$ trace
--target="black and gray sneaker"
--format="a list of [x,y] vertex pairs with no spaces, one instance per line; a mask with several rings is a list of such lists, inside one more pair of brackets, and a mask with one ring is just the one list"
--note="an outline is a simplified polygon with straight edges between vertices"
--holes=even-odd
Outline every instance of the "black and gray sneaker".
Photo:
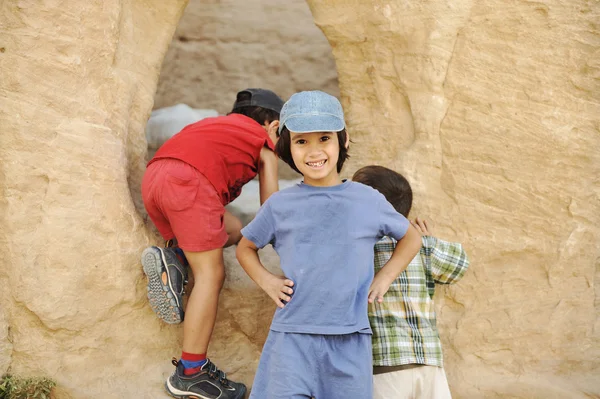
[[174,248],[161,248],[154,246],[144,249],[142,255],[142,263],[144,272],[148,279],[147,294],[151,307],[158,317],[167,323],[172,324],[177,324],[182,322],[184,317],[183,302],[184,287],[187,282],[187,269],[180,263]]
[[244,397],[246,390],[245,384],[237,383],[228,380],[225,373],[220,370],[209,360],[202,367],[198,373],[188,376],[184,375],[184,368],[183,364],[175,359],[173,359],[173,363],[176,367],[174,374],[168,378],[165,384],[165,388],[170,395],[176,398],[181,399],[240,399]]

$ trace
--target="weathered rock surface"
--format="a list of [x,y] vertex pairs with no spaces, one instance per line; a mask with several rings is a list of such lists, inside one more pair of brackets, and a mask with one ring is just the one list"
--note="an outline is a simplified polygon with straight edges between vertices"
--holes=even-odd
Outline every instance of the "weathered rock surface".
[[[0,375],[5,374],[8,369],[10,365],[12,348],[11,340],[9,335],[10,333],[9,326],[4,313],[6,308],[2,307],[0,310]],[[5,303],[5,301],[1,301],[0,303]]]
[[89,398],[162,397],[162,380],[172,369],[167,360],[178,351],[178,329],[161,325],[147,305],[143,275],[139,263],[139,252],[153,240],[131,198],[139,200],[139,186],[146,153],[144,126],[151,110],[160,65],[186,1],[115,1],[68,3],[48,0],[0,3],[0,68],[2,75],[0,82],[0,210],[2,227],[0,231],[0,308],[10,329],[12,344],[7,346],[7,326],[0,318],[0,372],[10,362],[10,373],[26,376],[48,375],[58,382],[57,398]]
[[[366,163],[388,164],[407,174],[416,190],[414,214],[434,218],[439,236],[462,241],[471,256],[471,270],[457,286],[437,290],[448,377],[456,398],[583,398],[599,396],[600,340],[600,200],[600,59],[599,8],[596,2],[580,0],[568,2],[395,2],[342,0],[334,2],[311,1],[313,15],[332,45],[339,73],[341,94],[353,143],[347,174]],[[48,375],[58,382],[57,398],[163,398],[163,381],[173,370],[167,359],[180,353],[181,328],[159,323],[147,304],[139,254],[146,245],[157,242],[140,207],[139,185],[146,155],[144,126],[152,107],[160,65],[186,1],[139,1],[68,4],[54,0],[37,1],[1,2],[0,85],[0,287],[0,370],[25,375]],[[241,271],[230,248],[226,252],[228,276],[209,355],[235,378],[250,385],[274,306]],[[196,64],[209,63],[211,71],[249,57],[279,86],[281,76],[292,75],[288,92],[332,84],[321,71],[307,88],[292,68],[296,63],[271,62],[266,47],[256,47],[252,57],[233,55],[243,47],[232,47],[230,58],[217,58],[217,39],[213,47],[196,56]],[[239,86],[261,86],[265,82],[241,67],[234,73],[209,80],[223,97],[213,103],[196,103],[180,96],[161,105],[184,103],[225,112]],[[300,20],[277,20],[272,14],[284,4],[264,1],[267,6],[255,15],[240,7],[225,10],[226,16],[246,15],[249,28],[236,38],[269,36],[260,28],[273,22],[288,32],[302,32]],[[232,26],[210,19],[202,24],[188,21],[234,45]],[[277,258],[271,249],[263,251],[269,269],[277,271]],[[239,78],[227,91],[221,87]]]
[[600,227],[600,7],[595,1],[497,2],[447,2],[371,1],[309,2],[317,24],[331,43],[338,70],[341,94],[354,144],[349,172],[367,163],[390,165],[407,175],[415,188],[415,214],[435,220],[439,236],[463,241],[472,261],[471,270],[457,286],[438,290],[438,305],[448,376],[454,395],[459,398],[583,398],[600,396]]
[[336,69],[330,46],[321,31],[315,26],[308,6],[304,0],[230,0],[212,1],[190,0],[178,27],[163,64],[155,100],[155,107],[165,107],[184,102],[194,108],[217,109],[221,115],[230,111],[237,91],[249,87],[262,87],[272,89],[285,99],[296,91],[312,89],[320,89],[339,96]]

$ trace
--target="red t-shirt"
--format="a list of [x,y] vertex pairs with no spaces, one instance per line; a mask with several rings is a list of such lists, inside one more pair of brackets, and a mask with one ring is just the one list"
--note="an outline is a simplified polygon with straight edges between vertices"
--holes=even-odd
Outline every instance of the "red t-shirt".
[[165,158],[174,158],[192,165],[209,180],[221,198],[223,205],[226,205],[239,196],[242,187],[256,176],[258,168],[258,163],[261,149],[265,146],[274,151],[274,145],[264,128],[251,118],[238,114],[208,118],[187,126],[163,144],[148,165],[157,160]]

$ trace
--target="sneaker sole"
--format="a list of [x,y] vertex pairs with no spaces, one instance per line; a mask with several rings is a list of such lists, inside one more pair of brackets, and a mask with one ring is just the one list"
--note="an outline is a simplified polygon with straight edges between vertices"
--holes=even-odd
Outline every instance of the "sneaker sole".
[[[144,250],[141,258],[144,272],[148,278],[147,295],[151,307],[160,319],[169,324],[180,324],[183,320],[182,298],[178,298],[176,293],[170,288],[169,283],[168,269],[164,265],[164,261],[162,251],[156,247],[149,247]],[[164,284],[161,277],[164,271],[167,275],[166,284]]]
[[[213,399],[213,398],[205,396],[195,393],[191,393],[183,391],[178,390],[170,385],[169,380],[165,381],[165,389],[169,395],[175,398],[180,399]],[[245,395],[246,391],[246,387],[244,385],[239,392],[238,396],[231,399],[242,399]]]

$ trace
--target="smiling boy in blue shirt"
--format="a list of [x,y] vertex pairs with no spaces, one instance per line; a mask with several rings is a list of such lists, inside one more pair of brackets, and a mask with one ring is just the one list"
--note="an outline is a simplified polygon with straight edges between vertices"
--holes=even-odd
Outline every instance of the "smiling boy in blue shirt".
[[[250,398],[263,399],[299,398],[334,399],[368,399],[372,397],[371,331],[367,315],[368,303],[382,300],[390,285],[416,254],[420,246],[420,237],[416,229],[375,190],[362,184],[342,180],[339,174],[347,157],[349,140],[346,132],[342,108],[337,99],[322,92],[301,92],[292,96],[282,108],[276,154],[305,177],[302,183],[274,194],[265,203],[251,223],[242,230],[243,237],[237,248],[238,260],[247,273],[278,305],[264,347]],[[374,277],[373,246],[383,236],[393,236],[399,243],[388,263]],[[284,276],[272,275],[260,262],[257,250],[271,243],[279,255]]]

